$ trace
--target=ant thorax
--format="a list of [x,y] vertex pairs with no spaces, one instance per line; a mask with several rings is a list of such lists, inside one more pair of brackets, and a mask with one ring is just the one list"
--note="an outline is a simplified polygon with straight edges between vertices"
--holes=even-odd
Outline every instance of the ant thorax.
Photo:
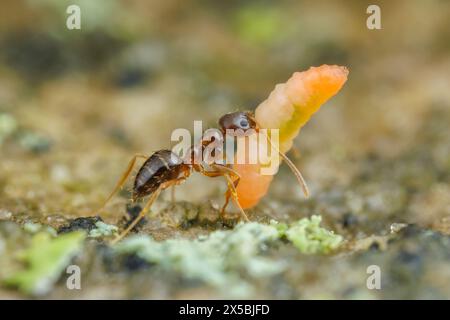
[[279,143],[278,129],[257,129],[251,128],[246,130],[240,129],[222,129],[212,128],[205,130],[199,139],[195,139],[196,135],[201,129],[201,121],[194,121],[194,137],[195,143],[192,143],[190,132],[186,129],[176,129],[172,134],[172,141],[179,141],[172,149],[173,152],[181,157],[185,164],[207,166],[213,164],[217,164],[230,166],[236,164],[263,164],[269,167],[275,167],[279,162],[277,150]]

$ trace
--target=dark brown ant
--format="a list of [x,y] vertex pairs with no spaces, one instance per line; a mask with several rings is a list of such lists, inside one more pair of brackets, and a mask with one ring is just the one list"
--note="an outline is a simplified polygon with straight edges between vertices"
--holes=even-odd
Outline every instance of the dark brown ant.
[[[192,147],[188,155],[190,161],[185,161],[170,150],[159,150],[149,157],[141,154],[136,154],[129,163],[127,168],[111,193],[100,208],[96,213],[101,211],[118,190],[122,188],[133,169],[138,158],[145,158],[146,160],[136,175],[133,188],[132,199],[133,202],[150,195],[150,197],[147,202],[133,222],[112,242],[115,243],[119,241],[131,231],[135,226],[146,214],[161,192],[170,187],[174,187],[184,182],[190,175],[194,171],[209,177],[217,177],[222,176],[226,178],[228,187],[226,194],[226,200],[220,212],[222,218],[226,208],[231,198],[240,211],[242,218],[246,221],[250,221],[238,201],[236,190],[240,177],[238,173],[233,170],[231,166],[217,163],[207,159],[200,163],[194,161],[199,152],[203,153],[204,149],[213,141],[201,140],[198,145]],[[258,126],[251,112],[234,112],[222,116],[219,120],[220,131],[224,135],[229,133],[229,129],[236,130],[240,129],[244,132],[249,129],[258,130]],[[298,178],[302,185],[306,186],[300,173],[293,163],[283,154],[277,150],[281,156],[285,159]],[[208,171],[206,167],[213,169]]]
[[[226,202],[220,211],[222,217],[231,196],[235,205],[239,208],[242,217],[245,221],[249,221],[247,216],[239,204],[236,193],[236,187],[239,182],[239,175],[229,166],[217,163],[207,161],[202,163],[197,163],[193,160],[199,152],[203,152],[206,147],[211,143],[211,141],[201,140],[198,146],[193,146],[188,154],[191,159],[187,163],[181,158],[170,150],[159,150],[149,157],[142,154],[135,154],[129,163],[127,168],[111,193],[100,208],[95,213],[101,212],[111,198],[122,188],[133,169],[138,159],[142,158],[146,159],[136,175],[133,188],[132,199],[133,202],[150,195],[150,197],[147,202],[137,217],[113,242],[114,243],[120,240],[133,229],[136,224],[144,217],[161,192],[166,189],[180,184],[186,180],[190,175],[193,170],[209,177],[215,177],[222,176],[226,178],[228,186],[226,197]],[[246,130],[255,124],[247,115],[249,113],[239,112],[221,117],[219,121],[220,131],[225,134],[227,129],[239,129]],[[206,165],[213,170],[205,170]]]

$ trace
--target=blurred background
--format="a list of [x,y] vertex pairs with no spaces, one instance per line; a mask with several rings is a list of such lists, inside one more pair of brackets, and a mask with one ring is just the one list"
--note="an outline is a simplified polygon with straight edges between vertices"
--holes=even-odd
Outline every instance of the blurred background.
[[[324,64],[346,65],[350,70],[349,80],[339,94],[328,102],[303,129],[295,143],[300,153],[290,155],[302,171],[312,190],[312,198],[305,201],[289,170],[283,168],[274,180],[269,194],[252,213],[288,220],[319,211],[329,225],[339,229],[341,219],[352,217],[361,222],[361,229],[347,233],[351,236],[384,232],[392,222],[414,223],[450,234],[450,131],[450,2],[441,0],[427,1],[278,1],[94,0],[17,0],[2,2],[0,17],[0,210],[4,219],[32,219],[56,225],[61,219],[89,215],[111,189],[134,152],[149,153],[172,146],[170,135],[175,128],[193,129],[193,120],[201,120],[211,128],[225,112],[253,109],[267,97],[277,83],[285,82],[293,72]],[[223,183],[196,175],[177,190],[178,199],[197,203],[222,200]],[[367,8],[370,4],[380,5],[382,30],[370,30],[366,28]],[[68,30],[66,9],[72,3],[81,7],[81,30]],[[107,222],[116,223],[124,212],[125,197],[117,197],[105,214]]]

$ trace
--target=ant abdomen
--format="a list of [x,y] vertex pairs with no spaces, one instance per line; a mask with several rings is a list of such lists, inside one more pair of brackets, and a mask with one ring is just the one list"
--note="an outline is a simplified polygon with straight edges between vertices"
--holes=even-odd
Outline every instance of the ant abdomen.
[[185,168],[182,159],[170,150],[159,150],[147,159],[136,175],[133,191],[133,201],[151,194],[154,192],[164,183],[178,178]]

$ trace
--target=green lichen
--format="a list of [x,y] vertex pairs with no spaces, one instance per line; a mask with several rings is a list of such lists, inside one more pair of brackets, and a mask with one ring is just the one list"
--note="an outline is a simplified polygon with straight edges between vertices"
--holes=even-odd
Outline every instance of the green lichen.
[[265,277],[280,273],[287,267],[284,262],[267,258],[264,254],[269,246],[274,244],[282,238],[288,238],[302,253],[327,253],[336,248],[342,240],[341,236],[335,235],[331,232],[319,226],[321,220],[320,216],[314,216],[309,219],[303,219],[289,226],[285,224],[273,222],[268,225],[254,222],[245,224],[239,224],[231,231],[216,231],[207,236],[203,236],[193,240],[183,239],[172,239],[159,242],[148,236],[133,236],[118,244],[115,249],[118,254],[135,254],[147,261],[169,271],[176,272],[188,278],[201,280],[215,287],[226,288],[227,293],[237,298],[236,292],[244,296],[251,290],[244,277]]
[[26,232],[31,233],[33,234],[38,232],[42,227],[42,225],[38,223],[35,223],[30,221],[25,223],[24,222],[23,228]]
[[95,223],[96,228],[90,231],[88,236],[92,238],[106,237],[110,237],[117,234],[118,230],[118,227],[111,225],[105,223],[101,221],[99,221]]
[[339,247],[343,240],[342,236],[334,234],[333,232],[321,227],[320,224],[322,219],[321,216],[314,215],[310,218],[304,218],[292,224],[288,228],[284,228],[284,234],[287,239],[292,242],[295,247],[299,249],[302,253],[309,254],[315,254],[319,253],[324,254],[329,253]]
[[250,287],[241,277],[241,272],[254,277],[262,277],[278,273],[284,270],[285,264],[279,261],[273,261],[261,255],[270,243],[279,239],[279,233],[273,226],[256,223],[238,224],[235,229],[230,231],[216,231],[207,236],[200,237],[194,240],[182,239],[174,239],[158,242],[147,236],[134,236],[117,245],[116,250],[120,253],[135,253],[147,261],[158,265],[166,270],[177,272],[190,279],[200,279],[210,285],[221,288],[227,288],[227,294],[234,297],[245,296],[249,293]]
[[80,249],[85,238],[85,232],[75,232],[62,235],[56,238],[52,238],[50,234],[45,232],[38,233],[32,238],[32,242],[29,248],[19,253],[18,258],[26,264],[26,269],[17,272],[7,277],[3,282],[7,285],[16,287],[24,293],[32,295],[40,295],[48,292],[59,277],[61,273]]
[[51,141],[46,137],[37,133],[26,131],[20,133],[19,140],[18,140],[21,147],[25,149],[34,153],[43,153],[48,152],[51,146]]
[[39,232],[46,232],[50,234],[51,236],[56,237],[57,235],[57,233],[55,229],[49,226],[45,226],[41,224],[32,222],[33,221],[28,221],[23,224],[23,229],[27,232],[31,234],[35,234]]

